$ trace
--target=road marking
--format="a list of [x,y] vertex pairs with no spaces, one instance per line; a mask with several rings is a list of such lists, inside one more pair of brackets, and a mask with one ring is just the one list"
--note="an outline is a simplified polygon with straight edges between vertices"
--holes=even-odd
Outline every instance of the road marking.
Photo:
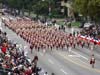
[[81,57],[78,55],[67,55],[70,57]]
[[74,51],[70,51],[73,53],[87,60],[88,60],[88,58]]
[[26,47],[28,46],[24,46],[24,49],[28,48]]
[[[78,55],[67,55],[70,57],[75,57],[76,58],[77,57],[78,58],[82,56]],[[87,65],[87,64],[80,59],[78,59],[79,61]]]
[[100,73],[100,69],[92,68],[91,68],[88,66],[83,65],[70,59],[64,56],[63,54],[59,53],[58,52],[59,55],[63,57],[63,58],[67,60],[66,63],[68,61],[77,65],[81,67],[89,70],[93,72],[94,71]]
[[59,70],[62,71],[65,75],[69,74],[67,72],[62,69]]
[[43,53],[40,52],[40,55],[43,56]]
[[54,62],[50,59],[47,60],[52,64],[54,64]]
[[73,52],[72,53],[77,55],[85,59],[86,60],[87,60],[89,59],[84,56],[74,51],[73,51],[71,47],[69,47],[69,52]]
[[87,60],[89,59],[84,56],[80,55],[81,57]]
[[[96,53],[95,54],[95,56],[100,57],[100,55]],[[83,49],[87,49],[86,50],[91,52],[92,50],[85,48]],[[95,47],[93,51],[95,52],[95,51]]]
[[19,44],[19,47],[22,48],[22,44]]
[[88,66],[88,63],[85,62],[80,59],[78,60]]

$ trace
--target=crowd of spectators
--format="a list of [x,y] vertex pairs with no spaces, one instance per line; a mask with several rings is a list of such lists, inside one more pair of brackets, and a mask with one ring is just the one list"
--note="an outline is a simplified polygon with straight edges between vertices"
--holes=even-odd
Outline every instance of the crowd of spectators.
[[[70,34],[66,33],[65,32],[60,30],[53,26],[47,26],[41,23],[35,22],[37,21],[32,21],[31,19],[22,18],[18,18],[14,19],[12,19],[2,21],[5,23],[5,27],[6,26],[15,32],[22,38],[26,41],[31,44],[30,47],[31,49],[35,48],[34,49],[39,51],[40,50],[48,50],[49,47],[52,51],[53,49],[54,48],[59,49],[60,47],[63,51],[63,47],[64,48],[70,49],[68,48],[71,47],[75,48],[77,46],[81,46],[83,49],[84,45],[87,45],[89,48],[90,42],[90,41],[83,40],[80,38],[78,38],[79,33],[78,32],[76,36],[75,32],[74,34]],[[37,65],[38,58],[39,57],[35,56],[32,62],[29,62],[26,60],[25,59],[24,51],[20,52],[19,51],[16,47],[16,44],[8,44],[7,40],[3,42],[5,43],[2,43],[1,47],[2,50],[1,55],[2,53],[1,58],[3,59],[2,63],[5,63],[0,65],[5,68],[6,68],[6,67],[11,69],[11,73],[14,73],[16,75],[33,75],[31,74],[35,75],[38,75],[38,70],[41,70],[36,67]],[[5,44],[7,46],[5,51]],[[6,36],[6,33],[3,34]],[[5,61],[4,61],[5,59],[7,60]],[[4,48],[2,48],[3,47],[4,45]],[[5,58],[7,57],[7,59]],[[5,64],[7,65],[4,65]]]
[[16,46],[18,45],[13,43],[9,40],[8,39],[6,32],[2,32],[0,29],[0,75],[40,75],[38,74],[41,69],[42,68],[38,68],[37,65],[38,60],[38,56],[34,56],[32,61],[29,61],[27,58],[27,56],[25,56],[24,50],[20,51],[18,46]]
[[82,35],[86,35],[92,37],[97,40],[100,39],[100,26],[98,25],[92,25],[87,28],[83,28],[81,32]]

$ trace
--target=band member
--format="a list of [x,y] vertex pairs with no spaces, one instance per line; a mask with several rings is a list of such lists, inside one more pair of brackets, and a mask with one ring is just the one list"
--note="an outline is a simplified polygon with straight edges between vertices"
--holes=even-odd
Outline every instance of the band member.
[[90,60],[90,64],[92,65],[92,68],[94,68],[95,61],[94,54],[93,54]]
[[33,51],[33,45],[30,45],[31,54]]

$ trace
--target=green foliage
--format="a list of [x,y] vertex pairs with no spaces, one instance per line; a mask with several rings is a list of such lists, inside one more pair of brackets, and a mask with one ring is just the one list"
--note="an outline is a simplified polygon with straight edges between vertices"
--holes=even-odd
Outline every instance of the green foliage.
[[[9,8],[13,10],[16,9],[20,11],[24,11],[22,12],[27,11],[31,12],[31,11],[35,13],[36,14],[41,15],[45,15],[46,16],[50,14],[53,15],[51,14],[55,12],[52,11],[57,11],[56,13],[59,14],[57,13],[58,11],[58,9],[55,8],[59,8],[57,6],[57,2],[61,0],[0,0],[1,1],[5,1],[3,3],[9,7]],[[49,9],[50,7],[51,9],[52,10]],[[59,4],[59,6],[60,6],[60,5]]]
[[46,13],[47,15],[48,10],[48,6],[47,2],[38,1],[34,6],[33,4],[33,11],[37,14],[42,14]]
[[88,3],[87,5],[88,1],[89,0],[75,0],[73,5],[75,6],[73,6],[76,12],[78,12],[84,16],[87,16],[88,14],[88,8],[87,10]]
[[13,9],[16,5],[14,4],[18,3],[16,1],[18,0],[8,0],[7,3],[8,1],[9,7],[13,7]]
[[87,17],[88,15],[91,19],[96,20],[99,15],[100,17],[100,0],[74,0],[73,7],[74,5],[74,9],[77,13],[78,12],[84,16]]
[[40,14],[44,15],[48,15],[49,13],[49,7],[51,7],[51,9],[54,5],[54,0],[47,0],[41,1],[43,0],[38,0],[36,3],[34,0],[33,4],[34,2],[33,7],[33,11],[37,14],[38,14],[42,15]]

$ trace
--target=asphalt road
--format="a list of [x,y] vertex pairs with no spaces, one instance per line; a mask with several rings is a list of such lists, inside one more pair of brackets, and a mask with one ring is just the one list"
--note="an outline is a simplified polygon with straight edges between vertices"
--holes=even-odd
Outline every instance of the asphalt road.
[[[78,48],[72,49],[70,51],[66,49],[63,50],[59,49],[60,50],[53,49],[53,51],[52,51],[48,49],[46,53],[43,52],[43,50],[40,50],[40,52],[38,52],[35,50],[34,49],[32,54],[31,55],[29,48],[29,44],[22,39],[12,31],[2,25],[3,32],[4,31],[6,31],[8,35],[7,35],[9,39],[16,43],[17,43],[24,48],[25,46],[25,52],[28,52],[28,55],[32,60],[34,55],[38,55],[39,59],[38,65],[41,67],[51,75],[52,71],[53,73],[54,71],[55,75],[100,75],[100,53],[99,55],[100,51],[100,48],[97,48],[93,51],[95,55],[96,61],[95,67],[96,68],[92,69],[90,64],[89,63],[90,58],[91,54],[91,50],[90,50],[86,48],[76,47]],[[68,32],[70,30],[69,28]]]

